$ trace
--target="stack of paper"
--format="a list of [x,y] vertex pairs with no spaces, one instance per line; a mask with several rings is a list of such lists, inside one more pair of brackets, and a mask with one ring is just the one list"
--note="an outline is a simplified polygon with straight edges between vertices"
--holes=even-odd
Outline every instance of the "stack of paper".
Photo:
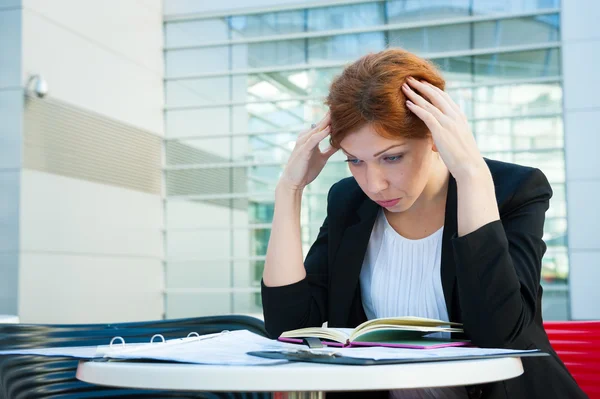
[[301,351],[318,354],[335,353],[339,356],[361,359],[414,361],[452,358],[457,360],[483,356],[519,356],[538,351],[525,351],[505,349],[488,349],[468,347],[452,347],[424,350],[377,347],[345,348],[330,348],[310,349],[306,346],[281,342],[263,337],[246,330],[239,330],[196,337],[172,340],[156,343],[96,346],[90,347],[76,347],[9,350],[0,351],[0,355],[33,355],[71,357],[81,359],[142,359],[201,364],[254,366],[287,363],[287,360],[260,357],[249,355],[248,352],[268,352],[289,353]]

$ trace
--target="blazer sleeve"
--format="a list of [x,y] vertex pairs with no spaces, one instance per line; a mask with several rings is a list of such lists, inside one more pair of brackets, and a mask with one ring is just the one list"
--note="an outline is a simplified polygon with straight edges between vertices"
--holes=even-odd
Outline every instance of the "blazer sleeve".
[[536,313],[537,298],[540,282],[542,258],[547,247],[542,239],[545,216],[552,193],[551,187],[543,173],[538,169],[529,169],[531,172],[516,189],[508,203],[499,221],[492,222],[465,236],[453,238],[453,247],[456,266],[458,293],[465,331],[475,345],[483,347],[503,347],[513,343],[533,321]]
[[[307,327],[319,327],[327,320],[328,298],[328,237],[329,233],[328,218],[326,217],[320,229],[317,237],[306,256],[304,263],[307,275],[304,279],[293,284],[276,287],[268,287],[261,280],[261,288],[263,311],[266,330],[271,338],[277,338],[283,331]],[[328,202],[331,195],[331,189],[328,195]]]

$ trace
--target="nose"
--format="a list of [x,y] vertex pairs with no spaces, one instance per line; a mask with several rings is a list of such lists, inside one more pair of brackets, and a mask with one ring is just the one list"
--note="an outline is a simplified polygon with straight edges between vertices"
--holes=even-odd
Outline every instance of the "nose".
[[366,177],[367,179],[367,188],[369,192],[373,194],[377,194],[384,190],[388,187],[388,183],[382,170],[375,166],[367,167]]

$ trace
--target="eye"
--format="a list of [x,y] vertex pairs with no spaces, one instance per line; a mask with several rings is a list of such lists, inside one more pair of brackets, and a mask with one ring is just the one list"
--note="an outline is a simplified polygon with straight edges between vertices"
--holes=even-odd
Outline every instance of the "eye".
[[398,154],[400,155],[389,156],[384,158],[386,161],[391,162],[396,162],[402,159],[403,158],[403,154]]
[[361,161],[357,159],[348,159],[345,161],[352,165],[356,165],[360,164]]

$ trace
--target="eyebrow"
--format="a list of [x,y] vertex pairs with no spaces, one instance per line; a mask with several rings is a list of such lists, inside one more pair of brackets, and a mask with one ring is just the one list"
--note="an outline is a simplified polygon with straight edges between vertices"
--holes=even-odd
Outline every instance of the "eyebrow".
[[[385,149],[374,154],[373,157],[376,157],[392,148],[405,145],[408,143],[403,143],[399,144],[395,144],[390,146]],[[346,154],[356,158],[355,156],[351,154],[340,146],[340,147]]]

